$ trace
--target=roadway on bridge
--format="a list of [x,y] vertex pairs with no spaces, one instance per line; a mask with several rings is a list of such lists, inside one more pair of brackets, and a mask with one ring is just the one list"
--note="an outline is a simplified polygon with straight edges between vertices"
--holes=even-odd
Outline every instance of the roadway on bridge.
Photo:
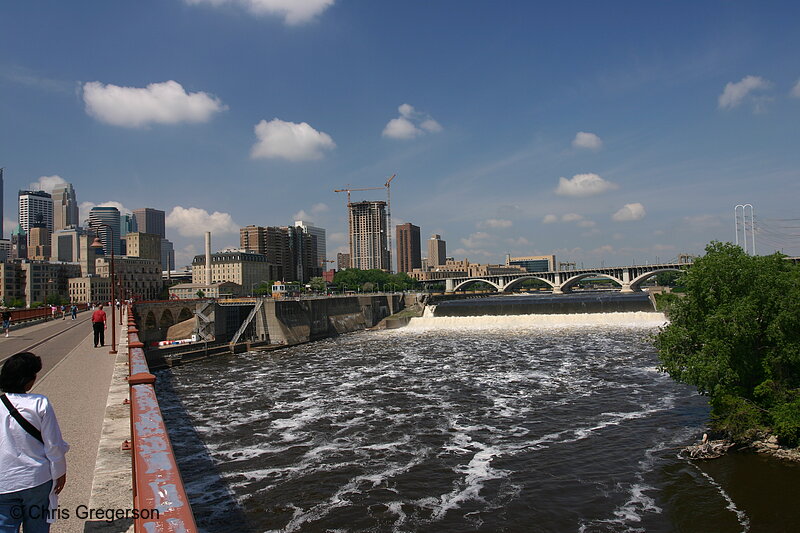
[[[42,358],[43,368],[31,392],[47,396],[54,407],[64,438],[71,446],[67,456],[67,483],[60,499],[60,508],[69,510],[73,516],[77,505],[89,505],[99,442],[105,414],[107,398],[116,356],[108,353],[111,331],[110,322],[106,334],[107,346],[94,348],[89,312],[84,312],[74,321],[69,317],[65,320],[58,319],[35,325],[12,330],[9,338],[0,335],[0,363],[19,351],[31,351]],[[57,521],[50,530],[55,533],[84,532],[84,521],[74,518]],[[118,336],[121,328],[117,325]]]

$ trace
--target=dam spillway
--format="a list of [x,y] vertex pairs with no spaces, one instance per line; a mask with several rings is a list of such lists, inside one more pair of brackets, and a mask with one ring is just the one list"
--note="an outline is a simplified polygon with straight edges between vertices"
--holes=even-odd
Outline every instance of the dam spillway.
[[563,314],[655,312],[654,304],[647,293],[622,294],[617,292],[583,292],[579,293],[558,295],[547,294],[539,295],[508,295],[492,296],[487,298],[445,301],[437,304],[432,316],[439,317],[500,316],[539,314]]

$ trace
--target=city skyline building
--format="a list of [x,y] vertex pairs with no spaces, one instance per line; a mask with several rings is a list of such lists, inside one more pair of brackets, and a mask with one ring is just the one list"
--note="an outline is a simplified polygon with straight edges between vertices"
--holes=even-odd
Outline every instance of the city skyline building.
[[53,232],[73,227],[79,226],[79,209],[74,188],[69,182],[55,188],[51,193],[53,205]]
[[146,233],[159,235],[162,239],[166,238],[165,229],[165,212],[152,208],[139,208],[132,211],[136,224],[136,231]]
[[344,270],[350,267],[350,253],[342,253],[340,251],[337,255],[337,270]]
[[[110,255],[112,248],[115,255],[121,255],[120,228],[120,212],[116,207],[106,206],[98,206],[92,208],[89,213],[88,223],[90,228],[93,229],[102,242],[105,255]],[[111,232],[108,227],[99,224],[106,224],[111,227]]]
[[387,246],[387,224],[386,201],[363,201],[348,204],[349,218],[350,252],[350,267],[365,270],[376,269],[391,271],[390,256]]
[[428,267],[432,269],[438,266],[446,264],[446,241],[442,240],[440,234],[433,234],[428,241]]
[[0,168],[0,239],[4,239],[4,184],[4,168]]
[[161,259],[162,269],[166,271],[171,271],[175,269],[175,256],[174,245],[169,239],[161,238]]
[[40,191],[20,190],[18,194],[18,221],[26,235],[36,222],[36,215],[42,215],[42,220],[46,227],[51,231],[53,230],[53,204],[52,197],[48,192]]
[[316,258],[318,265],[323,271],[327,269],[327,262],[326,231],[324,228],[318,227],[312,223],[299,220],[295,222],[295,226],[302,228],[304,232],[310,235],[316,239]]
[[407,273],[413,270],[422,268],[420,234],[420,228],[414,224],[408,223],[396,226],[397,264],[397,271]]

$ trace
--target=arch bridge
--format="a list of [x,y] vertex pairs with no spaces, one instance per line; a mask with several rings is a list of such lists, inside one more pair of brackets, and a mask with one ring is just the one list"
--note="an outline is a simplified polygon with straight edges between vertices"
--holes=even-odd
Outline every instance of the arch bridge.
[[[659,264],[596,268],[561,271],[535,272],[481,276],[444,278],[446,286],[446,292],[455,292],[473,283],[480,282],[491,285],[499,292],[509,292],[529,280],[538,280],[548,285],[552,290],[553,294],[561,294],[570,292],[578,283],[587,278],[606,278],[619,284],[623,293],[639,292],[644,281],[663,272],[679,272],[688,267],[691,263],[669,263]],[[439,279],[427,283],[443,281]]]

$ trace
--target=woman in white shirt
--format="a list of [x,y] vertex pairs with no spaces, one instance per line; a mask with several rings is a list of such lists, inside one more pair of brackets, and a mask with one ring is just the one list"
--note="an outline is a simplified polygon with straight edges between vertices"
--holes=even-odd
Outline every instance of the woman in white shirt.
[[45,396],[29,393],[42,366],[41,359],[29,351],[13,355],[5,361],[0,372],[0,388],[4,392],[0,406],[0,533],[15,532],[22,526],[25,533],[49,532],[50,522],[54,521],[58,495],[66,483],[66,465],[65,454],[70,447],[63,439],[53,408]]

